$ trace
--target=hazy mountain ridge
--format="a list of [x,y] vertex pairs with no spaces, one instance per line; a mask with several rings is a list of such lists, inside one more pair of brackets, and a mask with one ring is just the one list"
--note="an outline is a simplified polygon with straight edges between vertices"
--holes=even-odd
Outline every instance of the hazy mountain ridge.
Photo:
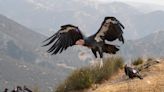
[[[66,0],[58,1],[49,1],[45,2],[41,0],[35,1],[37,0],[31,0],[33,1],[28,0],[16,2],[20,3],[22,8],[18,8],[17,4],[15,4],[16,0],[12,1],[13,2],[11,6],[17,6],[12,9],[14,9],[16,13],[14,13],[7,8],[6,7],[12,3],[8,0],[5,1],[4,1],[0,7],[1,12],[6,15],[24,25],[35,30],[36,31],[41,33],[45,35],[50,35],[58,30],[60,27],[62,25],[70,23],[79,26],[79,27],[82,31],[88,35],[90,35],[96,32],[100,26],[105,16],[114,16],[117,18],[124,24],[125,28],[124,36],[128,39],[137,39],[145,36],[154,32],[155,31],[163,30],[164,28],[164,24],[162,24],[162,20],[164,17],[164,12],[162,11],[147,13],[142,12],[138,9],[137,8],[127,4],[119,2],[115,2],[103,4],[94,3],[94,2],[76,0],[64,1]],[[154,21],[156,22],[154,25]]]
[[155,32],[157,32],[164,29],[163,25],[164,27],[164,25],[162,20],[160,19],[164,19],[164,11],[155,11],[153,12],[152,12],[140,15],[135,18],[132,19],[134,20],[132,20],[134,24],[135,28],[134,28],[140,37],[143,38],[143,37]]
[[[0,18],[0,29],[1,35],[0,33],[1,37],[1,46],[2,50],[6,52],[5,54],[9,55],[14,58],[19,60],[20,59],[22,58],[22,60],[32,61],[35,62],[36,58],[40,56],[37,55],[40,54],[36,51],[37,49],[37,47],[39,47],[41,40],[45,37],[37,34],[39,33],[36,33],[30,30],[25,27],[24,27],[17,23],[1,15]],[[32,59],[33,60],[28,60],[28,59]]]
[[[0,15],[0,19],[2,20],[0,20],[1,24],[0,23],[1,30],[2,32],[10,36],[11,38],[12,36],[14,40],[15,38],[15,42],[17,39],[17,42],[24,44],[28,47],[27,48],[29,47],[28,44],[29,46],[30,44],[30,49],[32,45],[33,49],[35,47],[35,48],[39,46],[35,46],[35,45],[39,44],[37,45],[42,45],[40,44],[45,37],[42,35],[41,34],[39,35],[33,31],[17,23],[12,20],[11,20],[8,18],[2,15]],[[20,39],[20,36],[24,38]],[[28,39],[30,41],[25,41]],[[34,41],[36,44],[33,44]]]
[[164,46],[164,38],[163,40],[164,35],[164,31],[158,31],[160,32],[156,32],[149,35],[140,39],[131,41],[127,41],[124,46],[121,47],[121,55],[122,55],[127,58],[146,57],[163,57],[164,53],[163,49],[164,50],[163,44]]
[[31,87],[36,84],[46,90],[50,87],[54,87],[57,83],[67,76],[67,75],[70,71],[70,69],[65,69],[65,67],[63,67],[57,66],[57,63],[55,59],[50,57],[46,54],[46,50],[42,47],[40,46],[44,44],[42,42],[45,38],[45,36],[39,34],[34,32],[23,26],[2,15],[0,15],[0,80],[1,84],[0,89],[3,87],[7,86],[11,87],[22,84],[23,85],[31,85]]

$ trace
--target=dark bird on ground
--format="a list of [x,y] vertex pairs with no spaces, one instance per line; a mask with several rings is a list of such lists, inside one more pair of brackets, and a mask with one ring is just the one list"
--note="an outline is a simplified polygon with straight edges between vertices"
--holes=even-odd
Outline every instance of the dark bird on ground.
[[27,92],[32,92],[32,90],[31,90],[25,86],[24,87],[24,91]]
[[102,66],[103,62],[102,64],[103,53],[116,54],[116,53],[119,49],[117,46],[109,44],[108,44],[104,41],[113,41],[117,39],[123,43],[124,43],[123,33],[122,29],[124,29],[124,26],[114,17],[105,17],[104,21],[102,22],[101,26],[98,31],[94,34],[88,37],[85,37],[77,26],[76,26],[69,24],[61,26],[61,29],[58,31],[53,35],[43,42],[48,41],[47,44],[46,44],[42,46],[47,46],[51,44],[53,45],[48,50],[47,52],[53,54],[51,55],[55,54],[60,53],[64,50],[65,50],[69,47],[76,45],[80,45],[85,46],[91,49],[92,52],[97,59],[97,53],[98,51],[101,61],[100,66]]
[[11,92],[18,92],[17,89],[18,88],[14,88]]
[[23,92],[22,87],[18,86],[13,90],[10,92],[22,92],[22,90]]
[[14,90],[10,91],[12,92],[16,92],[15,88]]
[[130,67],[126,64],[124,68],[125,74],[131,79],[132,79],[136,77],[140,78],[138,79],[143,79],[139,73],[139,71],[137,69]]
[[6,89],[2,92],[8,92],[8,88],[4,88]]

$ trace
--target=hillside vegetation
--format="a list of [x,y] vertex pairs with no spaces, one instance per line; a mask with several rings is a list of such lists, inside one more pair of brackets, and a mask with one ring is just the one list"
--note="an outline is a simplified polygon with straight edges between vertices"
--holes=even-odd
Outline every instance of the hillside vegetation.
[[70,75],[63,83],[58,86],[55,92],[71,92],[75,90],[77,91],[92,87],[92,85],[99,83],[103,83],[102,82],[109,79],[113,74],[117,74],[119,70],[119,69],[123,67],[123,59],[120,57],[111,57],[113,58],[108,58],[104,60],[104,64],[103,67],[100,68],[99,64],[98,64],[94,66],[90,66],[79,69],[78,69],[74,71]]

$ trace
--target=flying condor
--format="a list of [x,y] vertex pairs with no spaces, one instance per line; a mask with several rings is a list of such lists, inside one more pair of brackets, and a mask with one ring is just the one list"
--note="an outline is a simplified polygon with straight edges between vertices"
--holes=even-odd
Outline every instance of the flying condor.
[[85,46],[91,49],[92,52],[97,59],[97,51],[99,55],[101,60],[100,64],[100,68],[103,64],[102,60],[103,56],[103,53],[115,54],[119,49],[117,46],[109,44],[106,43],[105,40],[109,41],[113,41],[117,39],[123,43],[124,43],[123,33],[122,29],[124,29],[124,26],[114,17],[105,17],[105,18],[100,27],[98,31],[94,34],[88,37],[86,37],[82,34],[80,29],[78,27],[71,24],[69,24],[61,26],[60,30],[58,31],[50,37],[43,42],[48,42],[42,46],[47,46],[51,44],[53,45],[47,50],[47,52],[52,54],[53,55],[59,53],[60,53],[64,50],[65,50],[69,47],[76,45],[80,45]]

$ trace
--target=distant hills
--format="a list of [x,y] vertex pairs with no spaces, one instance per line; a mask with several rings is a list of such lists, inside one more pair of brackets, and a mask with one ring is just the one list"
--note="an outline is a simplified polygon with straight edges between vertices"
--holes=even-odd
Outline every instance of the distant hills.
[[0,35],[1,41],[0,39],[1,45],[0,44],[1,49],[1,53],[8,55],[13,58],[15,59],[27,61],[36,61],[39,56],[39,48],[37,48],[41,46],[42,39],[43,40],[45,38],[44,36],[37,33],[17,23],[11,20],[4,16],[0,15]]
[[126,58],[130,58],[145,57],[164,57],[164,31],[159,31],[154,33],[153,33],[147,36],[137,40],[133,40],[125,42],[125,46],[124,44],[120,49],[121,49],[121,55],[125,57]]
[[[136,34],[139,38],[137,39],[142,38],[152,33],[157,32],[161,30],[164,30],[164,25],[162,20],[160,19],[164,19],[164,11],[155,11],[153,12],[152,12],[136,16],[132,18],[132,22],[129,24],[126,25],[132,25],[134,26],[132,30],[131,28],[131,32],[127,35],[135,36],[135,32],[136,32]],[[134,32],[132,32],[133,30]]]
[[40,46],[44,45],[43,44],[42,42],[46,37],[33,31],[2,15],[0,15],[0,90],[4,89],[4,87],[7,87],[12,88],[17,85],[29,85],[31,88],[34,85],[41,87],[43,87],[41,89],[47,90],[53,87],[67,75],[70,71],[70,69],[67,69],[67,70],[63,67],[57,66],[57,62],[53,62],[55,61],[55,59],[46,54],[46,50]]
[[[163,20],[161,19],[164,19],[164,11],[160,10],[158,11],[148,12],[144,12],[141,10],[142,8],[146,9],[148,5],[142,5],[139,9],[128,4],[127,4],[120,2],[114,2],[101,4],[87,1],[75,0],[71,0],[67,1],[63,0],[58,1],[54,0],[55,1],[29,0],[20,0],[22,1],[14,0],[4,0],[6,1],[1,1],[0,6],[0,13],[5,15],[26,26],[44,35],[49,35],[57,31],[61,25],[63,25],[69,23],[79,26],[81,30],[88,35],[92,34],[96,32],[100,26],[105,16],[114,16],[116,17],[124,24],[125,28],[125,33],[124,31],[125,38],[129,40],[134,39],[138,39],[157,31],[163,30],[164,28]],[[11,9],[8,7],[10,6],[14,7]],[[154,7],[153,5],[150,6]]]

